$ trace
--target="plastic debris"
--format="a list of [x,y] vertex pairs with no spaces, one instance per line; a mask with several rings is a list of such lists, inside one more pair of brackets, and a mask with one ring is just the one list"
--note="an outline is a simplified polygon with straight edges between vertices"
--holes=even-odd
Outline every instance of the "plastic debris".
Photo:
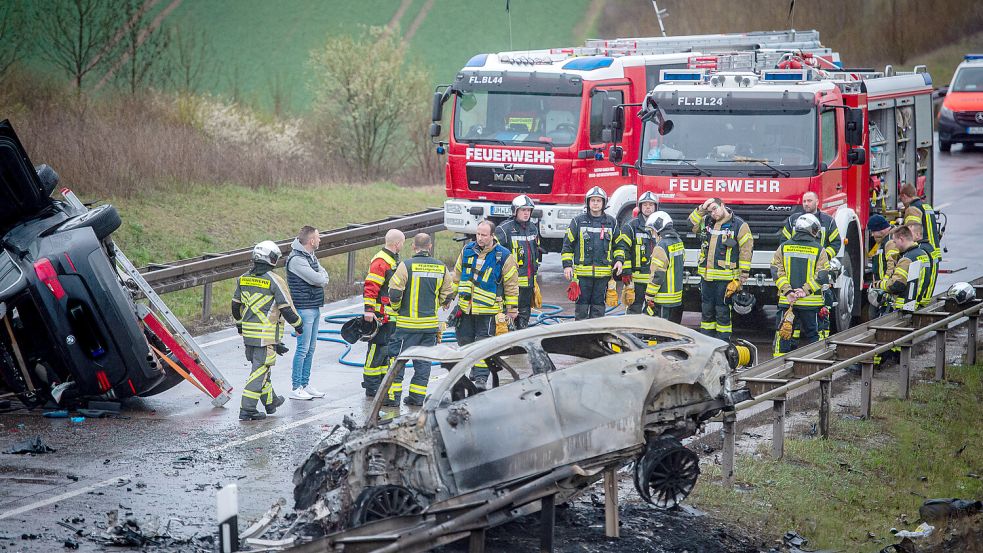
[[49,411],[43,413],[43,417],[48,418],[68,418],[70,413],[66,410],[53,410]]
[[75,416],[70,419],[72,423],[81,423],[85,421],[85,417],[79,416]]
[[36,435],[35,437],[18,443],[3,453],[9,454],[43,454],[57,451],[44,443],[40,435]]
[[895,537],[904,538],[921,538],[930,536],[934,530],[934,526],[930,525],[926,522],[922,522],[912,531],[904,530],[900,531],[895,528],[891,528],[891,532]]

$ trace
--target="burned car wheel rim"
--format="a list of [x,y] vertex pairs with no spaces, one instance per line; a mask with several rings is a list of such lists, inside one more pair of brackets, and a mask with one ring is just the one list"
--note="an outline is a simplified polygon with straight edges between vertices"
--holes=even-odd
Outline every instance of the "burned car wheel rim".
[[358,526],[370,522],[393,517],[417,514],[422,511],[422,507],[417,499],[415,494],[405,487],[393,485],[367,487],[361,492],[355,502],[355,508],[352,514],[351,526]]
[[667,509],[675,507],[687,497],[694,487],[700,472],[697,455],[674,440],[653,444],[635,464],[635,483],[637,491],[644,500],[657,507]]

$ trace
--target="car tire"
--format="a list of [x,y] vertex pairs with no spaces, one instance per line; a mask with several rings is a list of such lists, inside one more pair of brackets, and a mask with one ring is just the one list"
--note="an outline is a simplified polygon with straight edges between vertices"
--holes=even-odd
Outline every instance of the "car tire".
[[380,486],[371,486],[364,488],[354,502],[349,527],[354,528],[370,522],[395,517],[416,515],[423,511],[424,506],[420,502],[419,495],[407,487],[395,485],[382,485]]
[[947,153],[951,151],[952,143],[947,141],[940,141],[939,144],[939,148],[941,152],[945,152]]
[[58,227],[58,232],[73,230],[88,227],[92,229],[98,239],[101,240],[107,237],[120,227],[122,223],[119,213],[113,205],[106,204],[91,209],[85,213],[67,220]]

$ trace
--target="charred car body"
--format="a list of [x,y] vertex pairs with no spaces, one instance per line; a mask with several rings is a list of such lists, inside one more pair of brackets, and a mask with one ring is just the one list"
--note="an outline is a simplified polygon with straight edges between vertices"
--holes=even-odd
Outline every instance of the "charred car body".
[[[453,526],[472,518],[455,517],[480,505],[489,527],[539,509],[537,499],[550,495],[562,503],[602,476],[602,471],[635,462],[635,484],[644,499],[660,507],[672,507],[689,494],[699,473],[697,456],[679,441],[694,434],[704,421],[748,396],[744,390],[731,392],[729,376],[738,363],[736,347],[658,318],[635,315],[540,326],[501,335],[464,347],[410,348],[393,363],[363,427],[329,435],[294,475],[296,509],[326,532],[352,528],[393,538],[394,525],[428,520]],[[395,419],[379,419],[383,396],[396,371],[411,359],[425,359],[443,364],[450,372],[432,386],[422,408]],[[493,372],[489,389],[478,389],[468,377],[470,369],[483,358]],[[407,533],[399,531],[401,541],[391,544],[396,549],[413,549]]]
[[52,389],[61,383],[69,397],[111,399],[158,394],[181,381],[180,375],[163,367],[148,346],[154,342],[160,351],[168,351],[140,324],[132,295],[123,284],[111,258],[115,251],[110,235],[121,225],[119,214],[110,204],[88,209],[50,198],[58,183],[57,174],[47,166],[34,168],[9,122],[0,123],[0,294],[0,373],[9,388],[28,406],[39,406],[52,398]]

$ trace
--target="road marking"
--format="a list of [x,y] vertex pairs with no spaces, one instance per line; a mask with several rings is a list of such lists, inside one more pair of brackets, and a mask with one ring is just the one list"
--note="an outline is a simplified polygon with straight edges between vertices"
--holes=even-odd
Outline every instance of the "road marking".
[[42,507],[46,506],[87,493],[99,488],[121,483],[131,478],[130,475],[113,477],[93,485],[69,492],[43,500],[15,509],[0,513],[0,520],[11,517]]
[[350,409],[348,405],[327,410],[303,419],[299,420],[261,432],[211,448],[211,451],[222,451],[273,435],[329,417]]
[[199,346],[203,348],[208,347],[241,338],[238,334],[234,334],[234,335],[224,338],[219,339],[205,343]]

